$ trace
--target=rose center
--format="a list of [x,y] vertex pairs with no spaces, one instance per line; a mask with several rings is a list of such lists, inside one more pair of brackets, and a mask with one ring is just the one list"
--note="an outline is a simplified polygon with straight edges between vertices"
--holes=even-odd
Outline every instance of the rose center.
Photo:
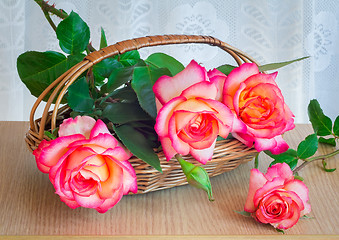
[[[210,122],[211,118],[209,115],[205,114],[198,114],[195,118],[191,119],[191,120],[187,126],[186,125],[185,131],[187,134],[193,138],[201,137],[205,136],[205,134],[209,133],[212,127],[212,125]],[[213,118],[212,121],[214,120],[215,121]]]
[[247,99],[240,104],[239,113],[239,115],[243,121],[251,123],[257,123],[261,121],[263,121],[269,118],[274,111],[274,105],[270,99],[261,96],[257,96],[252,98]]

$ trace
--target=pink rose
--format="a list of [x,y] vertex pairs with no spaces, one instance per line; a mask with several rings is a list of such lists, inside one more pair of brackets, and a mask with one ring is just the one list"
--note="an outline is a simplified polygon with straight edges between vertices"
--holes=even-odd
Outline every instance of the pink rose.
[[35,155],[38,168],[45,173],[49,173],[50,180],[54,186],[57,193],[62,201],[72,208],[82,207],[93,208],[102,213],[113,207],[122,197],[130,192],[137,193],[136,173],[128,160],[131,156],[131,153],[123,147],[109,132],[106,125],[100,120],[96,121],[92,118],[87,116],[79,116],[74,119],[70,118],[65,120],[59,127],[59,137],[54,140],[49,141],[43,140],[38,147],[33,153]]
[[302,181],[294,179],[293,174],[289,166],[285,163],[278,163],[269,168],[268,169],[265,175],[257,169],[252,169],[251,171],[248,195],[244,209],[247,212],[252,213],[256,220],[262,223],[268,223],[278,229],[286,229],[290,228],[296,224],[301,216],[308,214],[311,210],[311,206],[307,201],[309,200],[308,189]]
[[217,136],[219,135],[226,138],[230,132],[234,116],[230,109],[216,99],[221,96],[218,80],[210,80],[205,69],[192,60],[190,64],[182,71],[173,77],[163,76],[158,79],[153,87],[156,98],[158,113],[155,128],[161,142],[167,160],[171,159],[176,153],[183,155],[191,154],[196,160],[204,164],[212,158]]
[[244,63],[239,67],[234,69],[226,78],[223,90],[223,101],[237,116],[240,121],[235,121],[234,128],[232,135],[245,144],[250,147],[254,144],[255,149],[258,151],[269,150],[274,154],[282,153],[288,149],[288,145],[282,138],[281,134],[294,128],[294,115],[284,101],[282,94],[275,81],[277,73],[269,74],[259,73],[257,65],[253,63]]

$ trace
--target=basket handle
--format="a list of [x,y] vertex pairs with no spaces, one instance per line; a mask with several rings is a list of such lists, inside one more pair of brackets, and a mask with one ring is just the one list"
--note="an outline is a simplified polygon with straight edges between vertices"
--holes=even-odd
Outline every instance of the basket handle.
[[[51,130],[55,128],[57,113],[62,99],[70,85],[84,72],[91,67],[104,59],[130,51],[153,46],[176,44],[198,43],[216,46],[225,51],[234,58],[238,65],[240,65],[244,62],[252,62],[258,64],[255,60],[243,52],[224,42],[223,42],[216,38],[210,36],[192,35],[161,35],[157,36],[153,36],[143,37],[122,41],[91,53],[86,56],[83,61],[74,66],[54,81],[50,86],[46,88],[36,101],[32,108],[30,115],[30,124],[31,132],[39,132],[38,136],[35,136],[40,140],[42,140],[44,136],[44,131],[47,119],[49,115],[48,113],[51,105],[56,96],[58,95],[53,111],[51,119]],[[37,108],[43,99],[54,87],[55,87],[46,104],[39,126],[35,125],[34,116]]]

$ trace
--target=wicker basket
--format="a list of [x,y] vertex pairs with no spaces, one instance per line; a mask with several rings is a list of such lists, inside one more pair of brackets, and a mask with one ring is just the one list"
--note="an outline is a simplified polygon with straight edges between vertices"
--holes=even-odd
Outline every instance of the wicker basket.
[[[257,63],[253,59],[237,49],[213,37],[207,36],[183,35],[165,35],[163,36],[154,36],[144,37],[123,41],[91,53],[84,58],[84,60],[73,67],[63,74],[50,85],[39,97],[32,108],[30,118],[30,129],[26,135],[26,142],[30,151],[35,150],[43,139],[50,139],[45,135],[45,131],[53,131],[63,120],[69,116],[70,108],[67,106],[60,107],[60,103],[68,88],[81,74],[94,65],[106,58],[125,53],[125,52],[151,46],[174,44],[199,43],[217,46],[231,55],[239,65],[245,62],[252,62]],[[161,166],[163,170],[162,174],[138,158],[133,157],[129,160],[136,171],[138,187],[138,193],[145,193],[187,184],[186,178],[178,161],[174,160],[166,161],[163,152],[158,152]],[[254,156],[257,152],[252,148],[248,148],[236,139],[230,139],[217,142],[212,160],[208,162],[204,166],[210,177],[218,175],[236,168],[240,164],[252,160]],[[41,118],[34,120],[34,116],[37,108],[44,98],[55,87],[48,100]],[[189,156],[183,158],[197,165],[202,165]],[[51,106],[55,100],[53,111],[49,111]]]

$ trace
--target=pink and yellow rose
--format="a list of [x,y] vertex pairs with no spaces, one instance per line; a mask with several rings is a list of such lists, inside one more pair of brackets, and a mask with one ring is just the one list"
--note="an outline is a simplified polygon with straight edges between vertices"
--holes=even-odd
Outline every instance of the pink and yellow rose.
[[157,80],[153,87],[156,98],[158,113],[155,128],[163,148],[167,160],[171,159],[176,153],[183,155],[191,154],[196,160],[204,164],[212,158],[213,152],[218,134],[226,139],[230,131],[233,123],[234,115],[229,108],[220,102],[222,95],[221,89],[223,82],[216,75],[218,74],[207,73],[205,69],[192,60],[190,64],[182,71],[173,77],[163,76]]
[[132,154],[120,144],[109,132],[106,125],[100,120],[96,121],[92,118],[87,116],[79,116],[74,119],[70,118],[65,120],[59,127],[59,137],[54,140],[49,141],[43,140],[38,147],[33,153],[35,155],[38,168],[43,172],[49,174],[49,178],[61,200],[67,204],[70,208],[76,208],[80,206],[88,208],[93,208],[102,213],[113,207],[122,197],[130,192],[137,193],[136,175],[134,169],[128,161]]
[[294,179],[293,174],[289,166],[285,163],[278,163],[269,168],[268,169],[266,174],[261,173],[258,169],[252,169],[251,171],[248,195],[244,209],[247,212],[252,213],[252,215],[258,222],[270,224],[278,229],[286,229],[290,228],[296,224],[301,216],[308,214],[311,210],[311,206],[308,202],[309,198],[308,189],[302,181]]
[[249,147],[254,146],[257,151],[269,150],[274,154],[282,153],[288,149],[287,143],[283,140],[281,135],[285,132],[294,128],[294,115],[284,101],[283,96],[275,81],[277,73],[269,74],[260,73],[256,64],[252,63],[244,63],[239,67],[234,69],[226,78],[223,88],[223,101],[236,115],[238,119],[234,123],[234,128],[231,134]]

